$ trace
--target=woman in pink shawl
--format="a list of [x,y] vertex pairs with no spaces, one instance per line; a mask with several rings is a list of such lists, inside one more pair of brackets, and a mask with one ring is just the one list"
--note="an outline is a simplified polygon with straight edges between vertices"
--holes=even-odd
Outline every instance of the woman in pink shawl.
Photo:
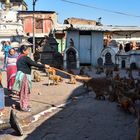
[[7,87],[11,94],[12,92],[12,88],[15,80],[17,69],[16,63],[17,59],[17,55],[15,49],[13,48],[12,47],[9,51],[9,53],[7,61]]

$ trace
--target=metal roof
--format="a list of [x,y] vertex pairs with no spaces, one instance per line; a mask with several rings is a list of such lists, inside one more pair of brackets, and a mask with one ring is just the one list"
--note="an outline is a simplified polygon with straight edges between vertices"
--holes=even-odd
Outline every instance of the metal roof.
[[101,31],[106,32],[104,31],[108,32],[107,31],[111,32],[116,31],[140,31],[140,26],[109,26],[105,25],[101,26],[93,25],[82,25],[76,24],[78,25],[74,24],[75,25],[69,24],[57,24],[55,27],[56,30],[73,30],[88,31]]
[[106,25],[103,26],[104,30],[109,31],[140,31],[140,26],[104,26]]
[[81,31],[105,31],[103,28],[103,26],[87,25],[82,25],[76,24],[78,25],[74,24],[76,25],[66,24],[59,24],[57,25],[56,25],[55,29],[58,30],[65,30],[70,31],[68,30],[72,31],[76,31],[74,30]]

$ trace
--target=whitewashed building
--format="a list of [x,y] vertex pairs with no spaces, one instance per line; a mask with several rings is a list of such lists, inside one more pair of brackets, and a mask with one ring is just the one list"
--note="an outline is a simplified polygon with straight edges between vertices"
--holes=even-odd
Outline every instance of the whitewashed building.
[[[105,63],[106,54],[110,54],[111,58],[111,62],[112,60],[113,64],[117,64],[119,67],[120,68],[126,68],[135,67],[140,68],[140,61],[139,63],[140,57],[140,27],[134,26],[103,26],[103,27],[105,31],[104,36],[104,40],[107,40],[107,42],[105,42],[104,48],[101,52],[101,58],[103,59],[103,63]],[[120,48],[121,46],[121,50]]]
[[73,45],[75,49],[76,49],[79,54],[78,53],[79,59],[79,61],[81,65],[91,65],[96,66],[97,64],[97,60],[100,56],[101,51],[103,48],[103,30],[102,26],[88,25],[72,25],[72,26],[66,29],[67,33],[66,50],[70,45],[70,41],[73,40]]

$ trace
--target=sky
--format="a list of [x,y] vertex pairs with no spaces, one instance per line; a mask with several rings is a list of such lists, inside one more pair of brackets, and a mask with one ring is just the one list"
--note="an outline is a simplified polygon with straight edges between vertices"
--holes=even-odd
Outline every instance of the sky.
[[[35,7],[38,12],[38,10],[55,11],[57,14],[58,12],[58,21],[59,23],[63,23],[64,19],[66,19],[72,17],[88,19],[97,21],[100,16],[101,18],[101,23],[105,25],[110,25],[129,26],[140,26],[140,0],[65,0],[68,1],[85,5],[89,6],[88,7],[82,6],[75,4],[69,3],[62,0],[37,0],[36,5]],[[25,0],[26,4],[27,3],[29,10],[32,10],[32,1],[34,0]],[[120,12],[126,14],[130,15],[128,16],[121,14],[116,14],[116,12]]]

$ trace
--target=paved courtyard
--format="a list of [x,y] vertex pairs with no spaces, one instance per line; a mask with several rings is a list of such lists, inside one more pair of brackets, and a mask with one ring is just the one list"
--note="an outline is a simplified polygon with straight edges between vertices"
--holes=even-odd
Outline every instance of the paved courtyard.
[[[41,73],[42,77],[43,77],[41,83],[33,83],[33,88],[31,96],[31,100],[32,112],[30,113],[24,113],[16,109],[15,111],[18,118],[23,119],[30,116],[34,115],[54,105],[58,105],[66,102],[72,99],[71,103],[62,108],[57,109],[53,113],[44,115],[36,122],[31,124],[23,129],[25,134],[21,137],[16,137],[12,130],[6,131],[1,131],[0,140],[24,140],[22,139],[29,140],[88,140],[134,140],[136,132],[137,124],[137,117],[132,114],[125,113],[121,108],[117,107],[117,103],[110,102],[106,99],[105,101],[101,100],[101,101],[94,99],[95,95],[94,92],[87,92],[87,90],[83,88],[82,83],[79,82],[75,85],[67,84],[68,79],[65,77],[64,81],[57,86],[47,86],[47,82],[48,80],[44,73]],[[15,98],[10,99],[6,97],[6,108],[10,110],[10,107],[12,103],[18,102],[18,97],[13,97]],[[99,75],[95,75],[95,71],[89,72],[92,76],[104,76],[104,74]],[[6,80],[3,80],[3,84],[6,88]],[[123,70],[121,73],[123,77],[126,74]],[[4,79],[6,79],[6,74],[7,73],[3,72]],[[138,73],[134,72],[133,74],[137,77]],[[80,98],[74,98],[78,96]],[[136,104],[139,105],[139,102]]]

